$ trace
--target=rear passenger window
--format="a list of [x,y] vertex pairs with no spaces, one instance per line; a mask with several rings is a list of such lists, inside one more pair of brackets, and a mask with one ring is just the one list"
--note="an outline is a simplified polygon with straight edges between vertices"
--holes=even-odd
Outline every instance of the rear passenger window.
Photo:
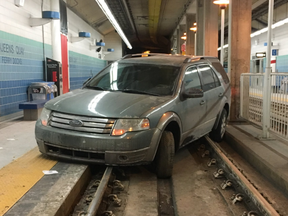
[[203,91],[207,91],[209,90],[217,87],[221,85],[220,84],[219,80],[216,75],[214,71],[209,67],[211,66],[205,65],[200,65],[202,66],[198,66],[200,72],[203,80]]
[[227,74],[224,69],[220,63],[221,62],[213,62],[212,65],[221,75],[226,85],[227,84],[229,83],[229,79],[227,75]]
[[184,86],[185,90],[191,88],[203,89],[201,88],[201,84],[198,72],[197,67],[190,67],[186,70],[185,75],[184,82]]

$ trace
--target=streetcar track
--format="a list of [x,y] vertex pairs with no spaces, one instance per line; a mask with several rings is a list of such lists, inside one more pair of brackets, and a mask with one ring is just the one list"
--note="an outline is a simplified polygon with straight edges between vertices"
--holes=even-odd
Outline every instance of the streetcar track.
[[[207,197],[220,197],[230,214],[234,216],[239,215],[246,215],[250,211],[254,211],[256,216],[266,216],[286,215],[278,213],[271,204],[268,197],[258,191],[258,187],[233,160],[219,145],[213,142],[207,137],[180,150],[179,156],[175,155],[175,163],[181,166],[181,163],[187,163],[189,160],[194,160],[193,169],[187,170],[188,165],[181,170],[175,170],[171,179],[158,179],[153,171],[149,166],[114,168],[114,172],[113,179],[118,179],[122,180],[125,189],[120,191],[114,190],[109,182],[106,186],[110,192],[100,192],[104,195],[100,210],[96,215],[105,215],[125,216],[134,215],[135,208],[139,210],[135,215],[146,215],[142,212],[149,211],[147,215],[170,216],[180,216],[184,215],[182,209],[181,196],[179,199],[179,193],[178,188],[181,183],[174,181],[179,179],[179,175],[190,175],[188,179],[193,179],[198,182],[190,182],[191,186],[186,191],[192,190],[200,184],[202,178],[203,184],[208,185],[202,191],[213,193],[204,196],[196,193],[190,195],[190,198],[201,200]],[[120,201],[121,205],[116,205],[107,198],[111,193],[116,194]],[[215,178],[215,173],[219,168],[224,170],[224,175],[219,178]],[[223,181],[231,180],[233,186],[223,189]],[[207,164],[211,158],[216,158],[217,164],[208,167]],[[234,196],[240,192],[243,199],[238,201]],[[214,207],[209,207],[210,211],[203,206],[203,213],[211,212]],[[96,212],[87,214],[89,208],[82,212],[84,213],[80,216],[92,215]],[[192,209],[189,215],[199,215],[200,210],[198,205],[198,210],[195,214]],[[184,151],[188,151],[191,159],[188,156]],[[151,188],[141,188],[145,185]],[[152,195],[154,188],[156,196]],[[131,200],[135,206],[131,207]],[[213,182],[213,185],[209,185],[209,182]],[[192,201],[191,205],[197,205]],[[198,172],[195,177],[194,172]],[[147,208],[149,206],[155,210]],[[205,143],[204,148],[201,144]],[[130,206],[127,211],[127,205]],[[133,200],[136,196],[137,200]],[[187,200],[187,193],[185,197]]]

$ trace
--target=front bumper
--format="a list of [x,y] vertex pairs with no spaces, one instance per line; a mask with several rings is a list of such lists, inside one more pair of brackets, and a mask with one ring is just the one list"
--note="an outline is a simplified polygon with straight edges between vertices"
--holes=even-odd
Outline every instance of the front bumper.
[[77,161],[96,163],[110,165],[128,165],[145,164],[153,161],[156,152],[161,131],[157,128],[148,130],[124,134],[123,136],[116,137],[105,134],[89,134],[81,132],[78,132],[55,128],[48,126],[43,126],[39,120],[37,120],[35,128],[35,133],[36,139],[40,152],[47,155],[59,158],[70,159]]

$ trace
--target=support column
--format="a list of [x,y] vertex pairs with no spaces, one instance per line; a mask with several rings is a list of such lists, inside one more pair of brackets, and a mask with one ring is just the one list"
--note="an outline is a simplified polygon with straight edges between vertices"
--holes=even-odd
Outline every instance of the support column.
[[196,20],[197,24],[196,41],[196,54],[197,56],[201,56],[204,55],[205,43],[204,44],[205,30],[204,13],[204,1],[200,0],[197,0],[197,9]]
[[[52,20],[51,25],[51,30],[52,48],[52,53],[53,57],[52,58],[57,61],[62,62],[61,47],[61,39],[60,34],[61,36],[60,27],[60,20]],[[60,10],[59,0],[51,0],[50,4],[51,10],[51,11],[55,11],[59,12]]]
[[177,54],[181,54],[181,41],[180,30],[181,29],[177,28],[177,33],[176,37],[177,41]]
[[218,50],[217,52],[218,46],[218,6],[214,4],[213,5],[213,1],[207,1],[197,0],[197,13],[196,17],[197,21],[197,32],[196,55],[200,55],[213,56],[217,57],[218,55]]
[[196,14],[186,14],[186,30],[187,34],[186,45],[186,55],[195,55],[195,32],[190,30],[191,27],[195,27],[194,24],[196,21]]
[[228,74],[230,78],[231,84],[231,102],[230,117],[230,121],[235,121],[239,120],[240,108],[240,77],[241,73],[246,73],[250,71],[250,63],[251,41],[250,35],[251,33],[251,24],[252,4],[252,0],[230,0],[229,9],[229,39],[228,70]]
[[186,25],[185,24],[181,24],[180,26],[179,24],[179,31],[180,37],[179,35],[180,45],[180,53],[178,54],[182,54],[182,52],[181,48],[183,44],[183,43],[186,41],[180,38],[184,35],[184,34],[186,31]]

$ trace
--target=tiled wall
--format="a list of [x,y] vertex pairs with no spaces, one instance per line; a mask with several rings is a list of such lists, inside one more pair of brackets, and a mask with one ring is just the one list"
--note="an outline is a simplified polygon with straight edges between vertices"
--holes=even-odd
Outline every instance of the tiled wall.
[[287,72],[288,74],[288,55],[285,55],[281,56],[277,56],[276,61],[276,67],[278,72]]
[[81,54],[71,51],[69,51],[69,62],[70,82],[70,90],[81,88],[84,82],[85,81],[90,77],[94,76],[95,75],[106,66],[107,61]]
[[[34,82],[43,81],[43,43],[1,31],[0,32],[0,117],[2,116],[21,111],[18,109],[19,103],[27,101],[27,89],[30,83]],[[51,46],[46,44],[45,47],[45,53],[47,57],[51,57]]]

